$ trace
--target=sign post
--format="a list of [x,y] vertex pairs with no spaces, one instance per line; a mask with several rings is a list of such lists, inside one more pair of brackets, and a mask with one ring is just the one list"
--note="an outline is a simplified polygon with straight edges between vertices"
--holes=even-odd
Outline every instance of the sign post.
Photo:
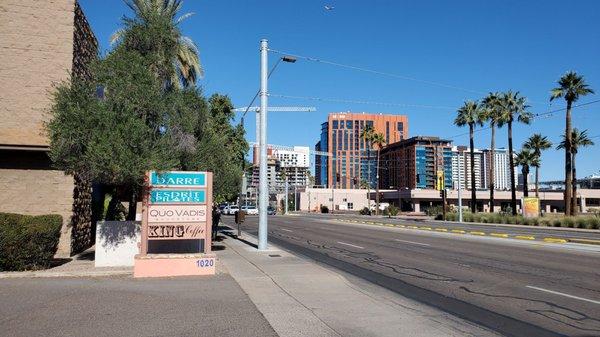
[[522,200],[522,212],[524,217],[529,218],[538,217],[540,213],[540,202],[539,198],[533,197],[523,197]]
[[173,171],[165,172],[150,171],[146,175],[146,187],[143,198],[140,254],[135,256],[134,271],[134,277],[157,277],[195,275],[211,275],[215,273],[215,255],[211,253],[212,208],[212,172]]

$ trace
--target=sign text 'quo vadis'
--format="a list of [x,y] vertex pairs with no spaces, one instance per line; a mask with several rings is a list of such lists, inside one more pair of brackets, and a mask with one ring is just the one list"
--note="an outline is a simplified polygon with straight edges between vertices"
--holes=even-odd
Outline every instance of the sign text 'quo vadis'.
[[148,207],[148,223],[172,223],[177,222],[181,223],[188,222],[186,223],[195,222],[204,222],[207,220],[206,215],[206,205],[164,205],[150,204]]
[[179,225],[162,224],[160,225],[148,225],[148,239],[161,239],[165,238],[180,239],[201,239],[205,238],[205,232],[204,225]]
[[163,173],[152,171],[150,174],[150,186],[170,186],[193,187],[206,187],[206,172],[163,172]]

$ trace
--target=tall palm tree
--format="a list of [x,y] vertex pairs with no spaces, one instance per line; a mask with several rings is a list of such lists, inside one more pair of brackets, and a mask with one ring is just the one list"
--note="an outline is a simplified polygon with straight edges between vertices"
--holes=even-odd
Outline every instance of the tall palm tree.
[[181,22],[193,15],[193,13],[187,13],[179,15],[183,0],[125,0],[126,5],[135,13],[133,18],[123,17],[123,27],[115,32],[111,37],[111,44],[116,44],[128,50],[135,50],[144,55],[151,54],[154,71],[168,86],[183,87],[193,87],[198,76],[203,76],[203,71],[199,58],[198,48],[190,38],[182,35],[179,26]]
[[559,86],[551,90],[551,94],[550,101],[559,98],[564,98],[567,104],[566,114],[565,141],[564,147],[565,151],[565,215],[574,215],[575,210],[571,209],[573,194],[572,188],[573,184],[572,153],[572,137],[571,114],[572,104],[578,100],[582,96],[595,93],[585,82],[583,77],[572,71],[562,76],[558,82]]
[[367,195],[368,207],[370,211],[370,194],[371,180],[370,171],[371,165],[370,160],[371,160],[370,156],[370,152],[372,144],[372,139],[375,132],[372,126],[368,125],[361,130],[359,137],[364,140],[365,144],[367,148]]
[[500,100],[500,94],[496,92],[497,93],[489,93],[482,101],[482,103],[484,118],[489,122],[491,131],[490,159],[489,172],[489,184],[490,196],[489,198],[490,212],[494,212],[494,201],[495,179],[495,136],[496,128],[502,118]]
[[376,187],[376,215],[378,215],[379,211],[379,170],[380,164],[379,166],[380,156],[380,151],[385,144],[386,143],[385,136],[381,133],[374,133],[371,139],[372,144],[377,147],[377,160]]
[[513,122],[515,121],[520,122],[525,124],[529,124],[533,116],[530,112],[527,111],[529,105],[526,104],[526,98],[522,96],[517,92],[508,91],[508,92],[502,94],[500,102],[502,117],[499,122],[499,126],[506,124],[507,128],[509,151],[509,157],[511,181],[511,207],[513,215],[517,215],[516,184],[514,171],[515,167],[512,131]]
[[458,114],[454,122],[454,124],[460,127],[467,125],[469,126],[470,146],[470,158],[471,180],[471,209],[472,213],[476,213],[476,189],[475,180],[474,157],[474,131],[476,124],[483,125],[484,115],[483,117],[482,111],[478,103],[474,101],[466,101],[461,108],[458,109]]
[[530,171],[530,166],[539,166],[539,158],[533,151],[524,148],[519,152],[517,154],[515,160],[516,165],[522,166],[523,186],[523,191],[524,197],[528,197],[528,192],[529,188],[528,179]]
[[[574,212],[570,215],[575,215],[577,206],[576,189],[576,182],[577,184],[576,173],[575,158],[579,148],[582,147],[592,146],[595,144],[587,134],[587,129],[580,132],[577,128],[573,128],[571,136],[571,150],[572,156],[571,160],[572,164],[572,175],[573,179],[572,184],[572,188],[573,192],[571,204],[571,210]],[[557,147],[557,149],[565,149],[567,142],[566,138],[563,134],[561,143]]]
[[538,159],[537,165],[531,165],[535,167],[535,196],[539,198],[539,168],[541,164],[541,152],[552,147],[552,143],[548,140],[546,136],[542,136],[541,134],[534,134],[528,138],[528,140],[523,144],[524,149],[532,151]]

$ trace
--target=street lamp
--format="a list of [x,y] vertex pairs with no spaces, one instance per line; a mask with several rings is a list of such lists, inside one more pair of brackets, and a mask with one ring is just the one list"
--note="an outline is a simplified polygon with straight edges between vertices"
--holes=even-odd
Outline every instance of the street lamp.
[[258,240],[258,250],[267,250],[268,232],[268,215],[267,211],[269,199],[269,195],[267,177],[267,123],[268,101],[268,79],[281,60],[288,63],[296,63],[296,58],[289,56],[285,56],[281,57],[270,72],[267,71],[268,65],[268,40],[262,39],[260,44],[261,66],[260,72],[261,74],[261,80],[260,95],[261,101],[259,115],[259,136],[258,138],[260,158],[259,167],[259,217]]

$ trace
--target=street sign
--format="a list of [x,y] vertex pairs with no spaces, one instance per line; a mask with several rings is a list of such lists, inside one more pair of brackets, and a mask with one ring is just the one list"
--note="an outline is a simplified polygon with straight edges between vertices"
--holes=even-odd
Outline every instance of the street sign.
[[523,197],[522,200],[522,210],[523,216],[529,218],[534,217],[538,217],[540,213],[540,202],[539,198],[533,197]]
[[158,187],[161,186],[168,186],[172,187],[174,186],[197,187],[206,187],[206,172],[180,171],[175,171],[161,172],[151,171],[150,174],[149,185]]
[[439,170],[437,171],[436,188],[437,190],[441,191],[445,189],[444,182],[444,172],[443,170]]
[[195,189],[185,190],[163,189],[155,189],[150,191],[150,203],[154,204],[163,203],[206,203],[206,195],[205,190]]

